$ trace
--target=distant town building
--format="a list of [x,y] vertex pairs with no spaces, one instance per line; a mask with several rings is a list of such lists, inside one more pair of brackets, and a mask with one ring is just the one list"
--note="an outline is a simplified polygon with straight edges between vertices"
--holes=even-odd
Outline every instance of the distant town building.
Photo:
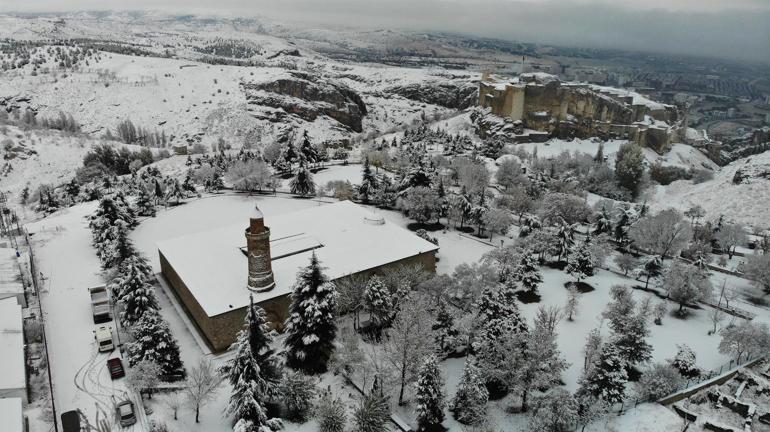
[[421,265],[426,271],[435,272],[437,246],[396,225],[387,222],[380,216],[348,200],[282,215],[269,221],[269,228],[259,210],[251,216],[246,231],[241,224],[198,233],[160,242],[158,246],[162,275],[182,302],[213,351],[223,351],[231,345],[242,326],[250,294],[265,311],[268,325],[280,331],[287,316],[291,301],[290,294],[298,272],[309,264],[311,254],[316,254],[330,279],[336,280],[358,274],[371,275],[401,265]]

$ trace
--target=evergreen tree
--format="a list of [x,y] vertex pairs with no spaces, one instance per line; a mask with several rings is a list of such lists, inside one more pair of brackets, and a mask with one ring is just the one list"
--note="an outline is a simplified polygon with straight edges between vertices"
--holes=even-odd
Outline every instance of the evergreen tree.
[[381,278],[375,275],[371,277],[366,286],[364,293],[364,303],[367,310],[370,314],[370,319],[380,326],[387,326],[393,316],[395,311],[395,307],[391,293]]
[[514,270],[513,277],[516,280],[528,291],[537,294],[539,284],[542,283],[542,276],[539,270],[539,264],[536,257],[533,255],[531,250],[525,250],[522,254],[520,261]]
[[444,392],[444,382],[439,369],[437,360],[435,356],[431,355],[423,360],[418,372],[418,378],[416,386],[416,405],[415,410],[417,415],[418,431],[429,431],[440,429],[442,423],[444,419],[444,409],[446,404]]
[[329,283],[314,252],[308,266],[300,272],[295,283],[290,314],[286,322],[286,335],[285,344],[287,351],[287,364],[291,367],[309,374],[321,373],[326,371],[328,361],[334,349],[334,341],[337,329],[335,319],[337,292],[333,283]]
[[555,233],[555,255],[557,255],[557,261],[561,262],[563,257],[568,256],[574,244],[574,234],[571,226],[565,223],[561,223]]
[[483,326],[490,321],[496,319],[510,319],[514,327],[519,331],[526,331],[526,323],[521,317],[515,296],[511,290],[503,290],[489,287],[484,290],[475,306],[478,311],[476,321]]
[[456,393],[451,404],[451,409],[456,420],[464,424],[473,425],[477,425],[483,422],[486,417],[486,405],[489,399],[489,395],[478,369],[472,359],[467,359]]
[[594,161],[598,163],[604,163],[604,143],[600,142],[598,147],[597,152],[594,157]]
[[644,157],[641,147],[633,142],[630,142],[621,146],[616,154],[615,173],[620,186],[630,191],[633,197],[638,196],[641,188],[645,170],[644,165]]
[[139,194],[137,198],[136,204],[137,214],[141,216],[149,216],[154,217],[156,214],[156,209],[155,205],[153,201],[153,197],[145,186],[141,185],[139,187]]
[[29,185],[27,183],[23,189],[20,196],[21,200],[21,204],[25,204],[28,202],[30,195]]
[[79,195],[80,191],[80,185],[78,181],[77,182],[77,178],[73,177],[69,183],[65,186],[65,191],[73,200]]
[[250,304],[246,319],[246,328],[240,331],[234,344],[235,356],[226,363],[220,370],[224,377],[229,381],[233,388],[227,410],[228,414],[234,415],[235,429],[251,432],[270,432],[281,429],[282,425],[279,419],[268,419],[265,403],[279,394],[278,382],[274,380],[276,372],[266,372],[276,368],[272,358],[272,352],[268,345],[271,338],[265,334],[263,311],[252,303],[254,299],[250,299]]
[[144,314],[157,312],[159,308],[154,289],[148,282],[147,276],[146,262],[134,254],[124,260],[119,269],[119,273],[110,284],[111,291],[115,300],[122,303],[120,318],[121,325],[126,328],[130,327],[139,321]]
[[602,349],[593,366],[588,371],[586,375],[582,378],[578,392],[581,397],[590,396],[601,400],[609,404],[622,402],[625,396],[625,390],[627,379],[626,364],[622,357],[620,350],[613,343],[608,343],[603,345]]
[[459,332],[455,326],[454,318],[447,309],[446,301],[442,298],[438,303],[435,320],[432,329],[435,335],[435,341],[438,348],[444,355],[449,354],[454,351],[456,345]]
[[297,172],[290,182],[290,190],[292,194],[303,196],[311,196],[315,194],[316,186],[310,172],[307,168],[304,159],[301,159]]
[[162,375],[168,377],[180,374],[184,371],[177,342],[173,337],[167,323],[162,318],[156,311],[146,311],[139,319],[130,330],[134,341],[127,344],[127,350],[130,367],[144,360],[152,361],[160,366]]
[[307,131],[304,131],[303,135],[303,139],[300,148],[300,153],[306,162],[311,164],[319,161],[319,156],[317,151],[310,141]]
[[567,265],[565,270],[568,274],[573,275],[579,283],[583,278],[591,276],[594,274],[594,260],[588,243],[587,241],[582,243],[571,251],[567,257]]
[[362,176],[362,181],[359,187],[359,195],[364,203],[368,203],[371,196],[375,193],[378,188],[377,180],[374,174],[371,170],[368,154],[365,158],[363,167]]

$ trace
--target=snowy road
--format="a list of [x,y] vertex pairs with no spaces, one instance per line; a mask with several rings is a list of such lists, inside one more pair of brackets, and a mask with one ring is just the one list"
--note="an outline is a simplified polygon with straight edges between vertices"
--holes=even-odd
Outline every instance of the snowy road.
[[[41,298],[49,349],[54,398],[58,417],[63,412],[76,409],[82,410],[93,425],[98,420],[105,421],[115,430],[122,430],[115,426],[114,404],[129,397],[136,403],[138,399],[127,392],[122,381],[111,381],[106,365],[107,358],[118,355],[117,350],[110,353],[98,353],[93,333],[95,326],[92,319],[89,293],[87,288],[102,283],[99,262],[90,243],[90,236],[85,217],[93,212],[96,202],[77,206],[27,226],[42,277]],[[141,415],[136,426],[124,430],[137,431],[146,430],[147,422],[145,416]]]

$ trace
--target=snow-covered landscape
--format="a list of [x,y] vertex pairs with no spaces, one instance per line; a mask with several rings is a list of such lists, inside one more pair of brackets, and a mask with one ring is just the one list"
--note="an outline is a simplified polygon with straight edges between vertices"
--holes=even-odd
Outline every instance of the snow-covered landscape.
[[17,13],[0,7],[0,374],[0,419],[9,432],[90,431],[180,432],[633,431],[770,431],[770,128],[749,118],[731,138],[702,121],[722,104],[770,111],[770,85],[752,65],[748,100],[721,94],[725,85],[691,91],[679,81],[643,86],[647,75],[627,72],[622,54],[432,32],[301,25],[293,21],[141,11],[125,12]]

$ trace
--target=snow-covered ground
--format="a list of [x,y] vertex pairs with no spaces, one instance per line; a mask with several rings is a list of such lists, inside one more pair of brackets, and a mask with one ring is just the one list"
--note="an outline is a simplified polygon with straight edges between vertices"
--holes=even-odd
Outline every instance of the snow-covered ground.
[[689,180],[681,180],[674,182],[667,186],[656,186],[649,202],[655,210],[674,207],[683,211],[695,205],[700,205],[706,212],[706,220],[715,220],[723,214],[726,220],[738,222],[765,229],[770,228],[770,219],[767,214],[767,210],[770,206],[770,180],[766,178],[753,178],[738,184],[732,182],[738,169],[749,170],[753,168],[760,169],[770,167],[770,150],[761,154],[737,160],[726,166],[716,173],[714,178],[699,184],[694,184]]
[[[90,233],[84,218],[94,210],[95,203],[81,204],[29,225],[42,274],[45,279],[42,298],[48,326],[55,399],[60,410],[81,407],[92,417],[100,410],[107,411],[111,395],[124,396],[122,383],[110,381],[105,368],[106,355],[96,355],[88,294],[86,288],[102,281],[99,262],[90,243]],[[186,234],[247,221],[256,203],[268,219],[293,211],[324,204],[330,200],[299,199],[285,196],[249,196],[245,194],[227,194],[194,199],[182,205],[158,212],[158,217],[144,219],[132,236],[138,248],[148,256],[155,268],[160,270],[155,242]],[[558,330],[558,346],[571,365],[562,377],[568,390],[575,390],[582,366],[582,350],[587,332],[601,324],[600,315],[609,299],[609,288],[615,284],[631,284],[635,281],[601,269],[596,275],[586,280],[596,290],[581,295],[579,312],[573,321],[561,321]],[[675,355],[677,343],[688,343],[698,355],[698,365],[705,368],[717,367],[728,359],[717,352],[719,337],[706,335],[710,325],[706,310],[696,310],[685,321],[668,315],[661,326],[653,325],[649,341],[654,346],[653,361],[662,361]],[[460,263],[477,261],[481,255],[494,247],[485,242],[450,230],[433,232],[440,242],[438,272],[449,273]],[[162,312],[179,341],[183,359],[189,367],[208,352],[198,341],[187,319],[165,290],[159,289]],[[522,305],[523,314],[531,320],[539,305],[562,306],[566,298],[563,284],[571,279],[565,272],[543,268],[544,281],[540,289],[542,300],[539,304]],[[180,423],[186,430],[203,431],[228,430],[229,424],[220,414],[229,393],[225,385],[215,401],[203,410],[201,424],[190,422],[189,413],[182,412]],[[631,424],[638,430],[656,430],[645,412],[660,408],[644,407],[609,422],[606,429],[594,425],[594,430],[624,430]],[[527,423],[523,417],[506,414],[506,400],[490,404],[490,415],[499,425],[520,428]],[[323,172],[323,180],[356,180],[360,174],[360,165],[333,166]],[[448,395],[454,393],[462,364],[462,359],[444,361],[443,366],[446,373]],[[389,223],[405,226],[411,221],[395,211],[380,211]],[[171,418],[168,407],[154,401],[155,414],[149,418]],[[290,431],[313,430],[311,422],[301,426],[288,426]],[[663,409],[660,414],[669,426],[676,420],[668,418],[669,411]],[[634,296],[638,301],[652,294],[634,290]],[[746,281],[735,277],[727,283],[747,285]],[[721,285],[721,274],[715,277],[715,284]],[[766,316],[768,311],[753,309]],[[226,355],[215,358],[220,363]]]

